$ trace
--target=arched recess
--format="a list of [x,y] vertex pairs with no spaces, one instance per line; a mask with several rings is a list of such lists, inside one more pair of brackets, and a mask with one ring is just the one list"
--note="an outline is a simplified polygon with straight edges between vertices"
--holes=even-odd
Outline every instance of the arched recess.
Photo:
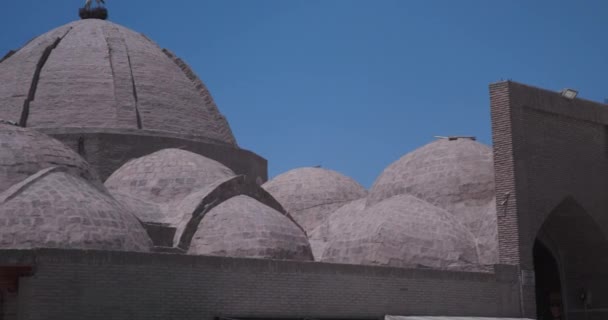
[[[548,294],[552,291],[553,297],[537,297],[537,303],[545,301],[538,305],[539,317],[544,313],[546,318],[547,309],[542,310],[559,299],[563,305],[563,315],[561,319],[608,319],[608,238],[594,218],[573,197],[567,197],[549,214],[537,233],[536,242],[533,252],[537,282],[537,294],[541,293]],[[559,275],[559,280],[547,274],[552,272],[553,267]],[[561,282],[557,285],[551,284],[548,279]],[[555,288],[560,288],[556,298]]]

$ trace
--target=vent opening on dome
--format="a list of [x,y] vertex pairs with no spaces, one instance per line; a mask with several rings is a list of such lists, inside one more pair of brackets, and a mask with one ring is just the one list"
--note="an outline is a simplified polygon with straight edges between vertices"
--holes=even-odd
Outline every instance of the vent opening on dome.
[[466,139],[474,141],[476,141],[476,137],[474,136],[435,136],[435,138],[440,139],[445,139],[451,141],[453,141],[461,139]]

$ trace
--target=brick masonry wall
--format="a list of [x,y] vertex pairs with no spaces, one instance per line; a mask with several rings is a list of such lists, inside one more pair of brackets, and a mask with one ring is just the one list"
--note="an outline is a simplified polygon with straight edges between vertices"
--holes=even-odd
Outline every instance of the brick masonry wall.
[[330,264],[176,255],[81,251],[42,250],[38,251],[2,251],[0,262],[4,265],[22,265],[35,264],[35,275],[20,280],[20,300],[25,319],[210,319],[216,316],[239,317],[312,317],[335,318],[379,318],[386,314],[415,315],[501,316],[515,317],[519,315],[519,299],[516,272],[507,266],[497,268],[495,273],[468,273]]
[[267,160],[252,152],[223,144],[218,144],[208,141],[200,140],[195,137],[181,136],[164,132],[158,132],[139,130],[96,129],[92,130],[81,128],[75,129],[65,128],[37,129],[63,142],[78,152],[96,169],[103,181],[121,166],[131,159],[143,156],[165,148],[177,148],[197,153],[219,162],[225,165],[236,173],[245,175],[252,181],[258,180],[264,183],[267,179]]
[[[608,261],[596,253],[606,247],[608,231],[608,173],[608,141],[606,125],[608,121],[608,109],[606,105],[578,99],[570,101],[556,93],[511,82],[502,82],[490,86],[497,189],[497,203],[501,204],[505,199],[505,193],[511,193],[505,205],[498,205],[501,263],[519,265],[523,272],[529,274],[533,272],[533,246],[539,231],[550,232],[549,238],[558,239],[559,262],[562,269],[570,318],[577,319],[582,316],[580,303],[577,298],[580,288],[590,287],[591,278],[607,284],[604,288],[595,284],[593,317],[606,317],[608,312],[602,310],[608,301],[608,279],[601,270],[608,269]],[[525,316],[535,316],[534,282],[523,286],[524,297],[523,302]],[[565,213],[555,209],[565,201],[571,201],[581,207],[575,212]],[[575,217],[570,224],[555,218],[570,213]],[[597,265],[592,268],[572,262],[582,259]],[[548,220],[553,224],[551,230],[544,227]]]

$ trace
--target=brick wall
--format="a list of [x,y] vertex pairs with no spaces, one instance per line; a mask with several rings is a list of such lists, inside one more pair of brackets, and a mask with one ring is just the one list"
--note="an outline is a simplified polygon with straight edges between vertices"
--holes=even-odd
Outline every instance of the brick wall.
[[[511,194],[505,205],[498,205],[501,263],[519,265],[523,272],[533,272],[533,250],[534,242],[540,232],[548,233],[547,237],[555,239],[556,249],[563,276],[563,284],[571,320],[583,317],[577,296],[580,288],[594,286],[594,304],[591,317],[607,317],[608,313],[604,306],[608,303],[608,281],[603,270],[608,269],[608,261],[598,252],[608,249],[608,196],[608,139],[606,125],[608,121],[608,106],[580,99],[568,100],[556,93],[511,82],[502,82],[490,86],[497,189],[497,203],[502,204],[507,192]],[[530,317],[535,315],[534,283],[523,287],[524,295],[524,314]],[[564,201],[573,201],[580,209],[569,211],[572,216],[570,221],[559,218],[565,214],[563,210],[557,210]],[[607,285],[598,287],[590,278]],[[584,265],[575,261],[588,261]]]
[[29,319],[211,319],[215,316],[242,317],[312,317],[335,318],[378,318],[386,314],[416,315],[519,316],[519,299],[516,272],[507,266],[497,268],[495,273],[468,273],[330,264],[159,254],[147,254],[50,250],[36,251],[3,251],[0,257],[1,264],[35,264],[35,274],[20,281],[20,302]]

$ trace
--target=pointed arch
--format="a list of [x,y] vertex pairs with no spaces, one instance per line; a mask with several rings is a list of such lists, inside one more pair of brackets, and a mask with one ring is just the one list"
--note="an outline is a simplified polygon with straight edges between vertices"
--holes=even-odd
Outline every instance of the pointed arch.
[[[560,287],[559,293],[567,319],[580,317],[582,313],[599,316],[592,313],[604,312],[608,306],[608,298],[604,293],[608,288],[608,258],[604,258],[608,250],[608,237],[604,231],[605,226],[600,225],[591,213],[573,197],[567,196],[544,218],[536,232],[535,249],[539,249],[537,244],[541,243],[555,260],[554,264],[559,274],[559,286],[554,286],[545,280],[536,282],[538,286]],[[582,292],[593,294],[593,301],[583,301],[580,297]],[[542,277],[549,269],[543,269],[536,265],[536,272]],[[539,261],[539,250],[531,250],[535,260]],[[537,288],[537,292],[544,292],[541,288]]]

